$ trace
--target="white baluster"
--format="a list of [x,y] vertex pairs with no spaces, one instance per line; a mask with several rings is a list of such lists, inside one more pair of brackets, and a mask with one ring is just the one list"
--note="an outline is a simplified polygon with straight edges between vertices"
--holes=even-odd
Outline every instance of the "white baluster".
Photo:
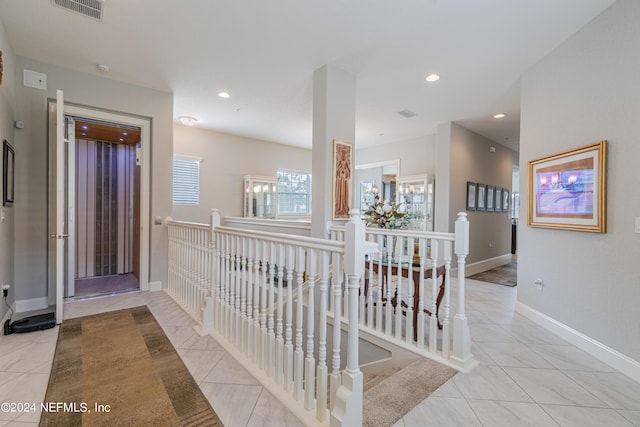
[[320,290],[319,332],[318,344],[318,364],[316,372],[317,382],[317,390],[316,394],[317,404],[317,409],[316,416],[319,421],[326,421],[328,418],[327,393],[328,387],[327,382],[328,368],[326,362],[327,352],[326,348],[327,338],[327,316],[329,276],[329,262],[331,255],[325,251],[320,252],[320,264],[319,268],[320,276],[320,280],[319,284]]
[[413,271],[414,239],[409,237],[407,240],[407,254],[406,254],[408,262],[407,267],[407,296],[408,294],[407,302],[407,306],[405,320],[406,327],[405,328],[405,342],[409,344],[413,343],[414,335],[414,326],[413,322],[414,316],[414,307],[415,289],[416,285],[413,279],[414,276]]
[[438,266],[437,256],[438,252],[438,240],[434,239],[431,243],[431,260],[432,278],[431,301],[431,308],[429,340],[429,352],[436,355],[437,349],[437,334],[438,330],[437,305],[437,295],[439,291],[439,287],[437,274]]
[[[306,354],[304,372],[304,377],[306,381],[304,385],[304,403],[305,409],[310,410],[315,409],[315,400],[314,396],[315,386],[315,369],[314,346],[314,340],[315,326],[314,319],[316,311],[315,304],[315,282],[317,274],[317,259],[318,255],[317,250],[309,250],[307,275],[308,289],[307,329],[307,339]],[[298,298],[300,302],[303,298],[303,294],[299,291]]]
[[285,260],[285,248],[282,244],[278,244],[278,261],[277,265],[278,283],[277,303],[276,326],[276,379],[279,384],[283,384],[284,380],[284,348],[283,325],[283,284]]
[[417,319],[417,347],[420,349],[424,349],[425,327],[424,299],[425,289],[425,280],[424,276],[425,272],[426,248],[426,239],[419,239],[419,256],[420,260],[419,273],[419,295]]
[[[396,250],[395,252],[396,256],[395,257],[397,264],[397,286],[395,294],[396,296],[395,319],[395,338],[399,340],[401,339],[402,328],[403,320],[402,312],[403,310],[402,306],[403,294],[403,274],[402,253]],[[399,236],[395,238],[400,242],[402,242],[403,237]],[[397,247],[403,248],[403,246],[399,244]]]
[[[303,247],[297,247],[295,257],[296,264],[295,264],[297,292],[296,303],[296,323],[295,348],[293,362],[294,398],[298,401],[303,400],[303,383],[304,361],[303,338],[303,291],[305,264],[305,252]],[[289,288],[289,294],[293,294],[293,288]],[[307,309],[311,312],[311,306]]]
[[293,271],[295,267],[295,248],[290,245],[287,248],[286,266],[287,290],[286,318],[285,329],[285,348],[284,353],[285,357],[284,364],[284,389],[291,392],[293,383],[293,351],[294,349],[292,340],[293,336],[292,324],[293,320],[293,293],[294,289],[293,278]]
[[451,245],[451,241],[444,241],[445,278],[444,311],[444,316],[442,324],[442,355],[447,360],[450,356],[450,323],[449,319],[450,315],[450,273],[452,254]]
[[269,243],[269,291],[268,314],[268,345],[269,349],[268,354],[268,374],[275,378],[276,376],[276,334],[274,329],[275,319],[274,321],[275,301],[275,292],[276,272],[275,268],[276,256],[276,245],[273,243]]
[[383,285],[384,281],[383,272],[382,273],[383,267],[382,260],[384,256],[383,242],[384,236],[382,235],[377,235],[378,246],[379,250],[380,258],[377,262],[377,274],[378,290],[377,295],[376,304],[375,327],[376,331],[381,332],[383,324],[383,305],[382,298],[386,296],[383,295],[385,288]]
[[[340,370],[340,357],[341,335],[342,309],[342,280],[345,275],[339,274],[334,276],[334,281],[338,277],[340,281],[332,284],[334,303],[333,302],[334,311],[333,338],[332,361],[332,371],[330,375],[330,407],[332,411],[335,403],[335,398],[337,390],[341,383]],[[342,263],[341,256],[338,262],[341,266]],[[337,267],[333,264],[334,269]],[[336,256],[334,260],[338,257]]]

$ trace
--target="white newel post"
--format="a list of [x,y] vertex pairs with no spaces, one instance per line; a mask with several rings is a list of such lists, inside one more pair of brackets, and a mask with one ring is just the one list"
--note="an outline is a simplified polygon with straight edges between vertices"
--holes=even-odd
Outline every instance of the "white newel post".
[[215,304],[217,303],[216,299],[220,295],[216,295],[219,284],[218,283],[216,262],[217,258],[216,255],[217,247],[216,249],[215,228],[220,226],[220,214],[218,209],[214,208],[211,212],[210,219],[210,231],[208,237],[211,250],[212,262],[210,262],[208,274],[210,275],[208,282],[210,286],[207,292],[202,308],[202,324],[198,327],[195,328],[200,335],[205,335],[212,331],[214,326],[214,314]]
[[[348,334],[347,359],[346,369],[342,374],[342,384],[337,390],[335,402],[331,415],[330,423],[331,427],[342,426],[362,426],[363,394],[363,376],[359,366],[359,349],[358,298],[352,296],[349,300],[348,322],[349,326]],[[345,272],[349,282],[348,284],[350,295],[356,296],[359,291],[359,282],[364,273],[365,251],[365,226],[360,217],[360,211],[353,208],[350,212],[350,221],[345,225],[344,256],[344,264]]]
[[458,297],[457,312],[454,317],[453,322],[453,352],[451,360],[464,370],[469,370],[476,363],[470,351],[471,342],[467,318],[465,312],[465,260],[469,250],[469,224],[466,212],[460,212],[455,223],[455,245],[454,250],[456,254],[458,262]]

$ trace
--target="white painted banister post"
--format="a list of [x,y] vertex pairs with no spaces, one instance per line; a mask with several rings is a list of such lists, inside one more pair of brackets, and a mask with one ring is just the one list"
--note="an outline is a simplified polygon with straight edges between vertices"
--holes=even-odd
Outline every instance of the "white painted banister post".
[[[212,331],[214,324],[214,312],[216,301],[220,294],[217,291],[219,284],[217,274],[216,262],[210,262],[208,274],[210,275],[208,283],[209,282],[211,287],[207,291],[206,298],[202,307],[202,324],[196,331],[201,335],[205,335]],[[220,226],[220,216],[219,209],[214,208],[211,212],[210,217],[209,243],[212,249],[212,258],[215,257],[216,249],[215,228]]]
[[330,423],[331,427],[342,426],[362,426],[363,394],[363,376],[359,366],[359,359],[358,344],[359,340],[358,307],[357,293],[359,289],[359,282],[364,273],[365,253],[365,226],[360,217],[360,211],[353,208],[350,212],[350,220],[345,226],[344,255],[344,268],[349,281],[348,285],[350,293],[353,297],[349,299],[348,324],[349,324],[348,337],[346,370],[342,373],[342,384],[337,390],[335,402],[331,415]]
[[455,363],[465,370],[470,369],[475,362],[470,350],[471,342],[467,318],[465,312],[465,261],[469,251],[469,224],[466,212],[460,212],[455,223],[455,245],[454,250],[456,254],[458,263],[458,299],[457,310],[453,322],[453,347],[452,362]]

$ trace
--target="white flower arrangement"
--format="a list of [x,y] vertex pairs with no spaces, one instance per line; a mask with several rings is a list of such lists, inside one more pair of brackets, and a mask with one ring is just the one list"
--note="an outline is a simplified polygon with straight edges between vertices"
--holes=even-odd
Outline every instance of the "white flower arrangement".
[[374,204],[370,205],[368,209],[363,214],[366,224],[369,225],[376,224],[379,228],[390,229],[406,229],[413,219],[413,215],[408,214],[408,206],[404,203],[393,204],[388,200],[380,201],[379,196],[376,196]]

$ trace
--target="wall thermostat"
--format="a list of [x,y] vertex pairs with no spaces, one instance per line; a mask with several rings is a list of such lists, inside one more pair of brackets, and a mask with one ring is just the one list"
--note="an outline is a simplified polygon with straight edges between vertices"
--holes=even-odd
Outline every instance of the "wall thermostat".
[[17,129],[23,129],[24,127],[25,126],[23,121],[22,121],[19,120],[14,122],[14,127]]

